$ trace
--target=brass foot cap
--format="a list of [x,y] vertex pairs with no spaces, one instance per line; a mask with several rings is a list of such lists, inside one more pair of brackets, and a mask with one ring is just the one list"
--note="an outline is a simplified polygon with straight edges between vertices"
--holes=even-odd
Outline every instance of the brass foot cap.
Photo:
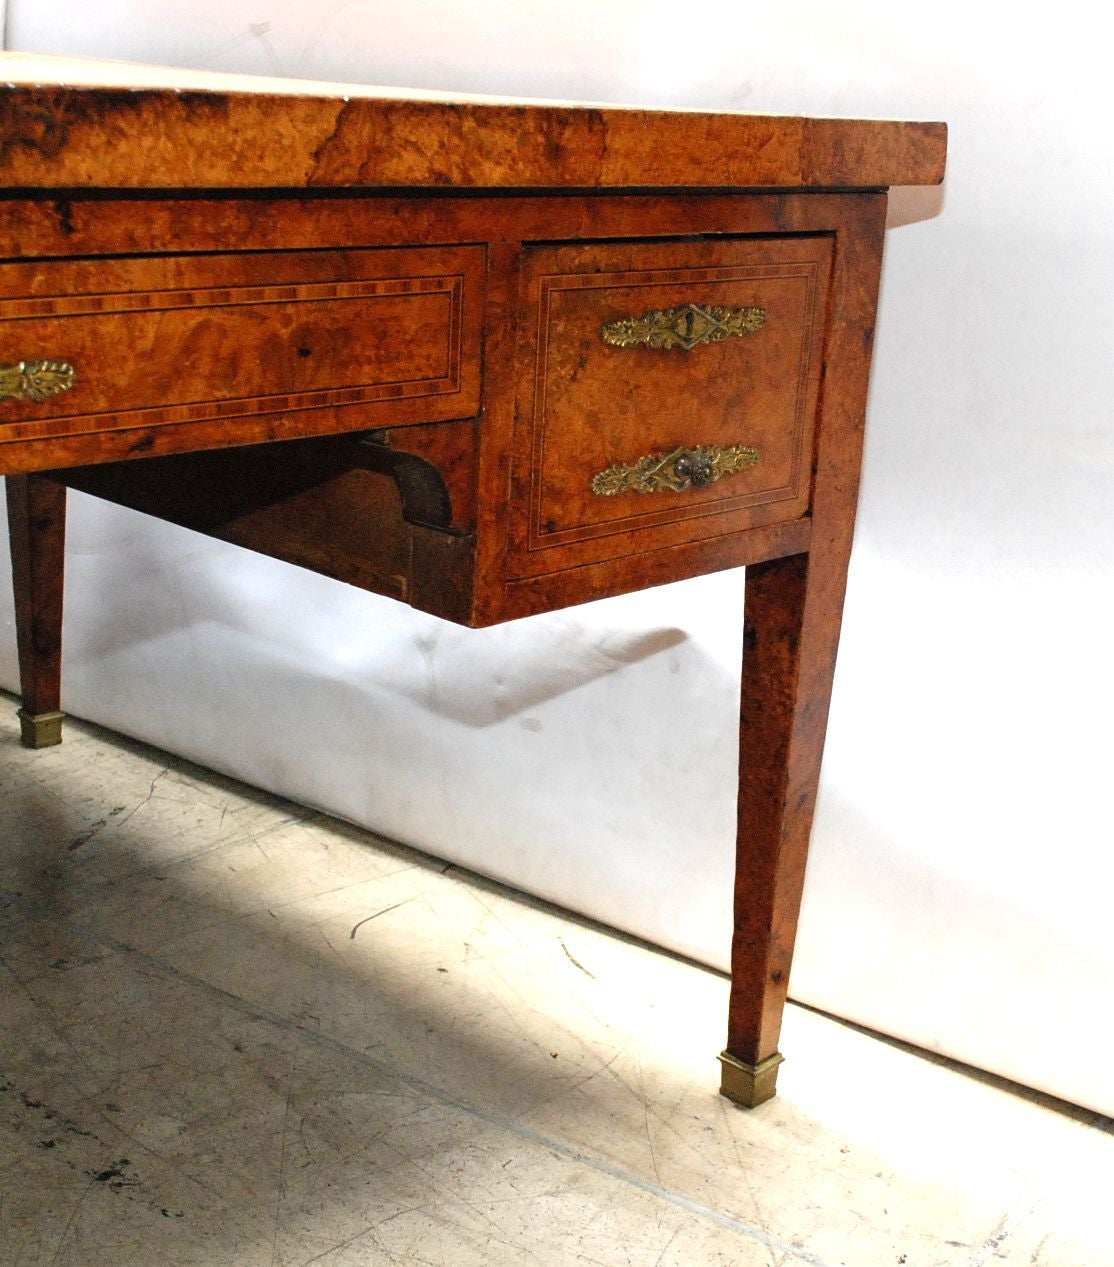
[[725,1051],[718,1057],[721,1064],[721,1094],[744,1107],[752,1108],[775,1096],[778,1068],[785,1058],[778,1052],[755,1065],[742,1061]]
[[31,714],[21,709],[18,713],[21,726],[21,737],[23,745],[28,748],[38,749],[56,745],[62,743],[62,725],[65,714],[57,711],[37,714]]

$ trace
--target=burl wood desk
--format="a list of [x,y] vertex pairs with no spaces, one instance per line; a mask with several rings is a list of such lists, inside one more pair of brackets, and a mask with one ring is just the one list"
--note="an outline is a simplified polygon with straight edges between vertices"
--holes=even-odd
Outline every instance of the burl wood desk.
[[940,182],[946,153],[943,125],[417,99],[387,92],[249,82],[179,91],[139,68],[40,66],[9,56],[0,106],[0,473],[6,474],[26,744],[59,742],[65,488],[73,487],[475,627],[746,564],[736,911],[723,1093],[748,1106],[770,1097],[817,784],[855,513],[887,186]]

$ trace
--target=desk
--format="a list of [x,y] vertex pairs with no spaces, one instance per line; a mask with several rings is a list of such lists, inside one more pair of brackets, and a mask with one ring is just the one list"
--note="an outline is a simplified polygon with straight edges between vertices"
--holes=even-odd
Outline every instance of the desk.
[[829,702],[855,511],[887,187],[943,179],[944,125],[750,116],[451,99],[37,59],[8,55],[0,106],[0,473],[6,474],[26,745],[61,741],[60,683],[66,488],[73,487],[476,627],[735,566],[747,566],[735,927],[723,1093],[749,1106],[775,1094],[777,1051]]

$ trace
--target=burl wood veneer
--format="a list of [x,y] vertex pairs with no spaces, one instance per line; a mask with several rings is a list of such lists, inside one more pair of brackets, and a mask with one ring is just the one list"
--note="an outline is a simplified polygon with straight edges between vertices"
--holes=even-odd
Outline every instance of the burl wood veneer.
[[59,742],[65,488],[77,488],[464,623],[479,626],[733,566],[747,565],[736,912],[723,1093],[750,1106],[771,1096],[838,639],[856,501],[887,187],[943,179],[944,125],[655,111],[446,98],[5,55],[0,104],[0,467],[7,479],[26,743]]

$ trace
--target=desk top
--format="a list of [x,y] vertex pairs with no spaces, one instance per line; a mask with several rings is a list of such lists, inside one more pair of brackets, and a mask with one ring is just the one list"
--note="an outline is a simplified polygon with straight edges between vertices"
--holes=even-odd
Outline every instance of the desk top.
[[235,75],[113,62],[5,53],[0,62],[0,189],[228,189],[449,188],[460,189],[805,188],[842,189],[940,183],[944,172],[946,125],[939,123],[807,118],[530,101]]

